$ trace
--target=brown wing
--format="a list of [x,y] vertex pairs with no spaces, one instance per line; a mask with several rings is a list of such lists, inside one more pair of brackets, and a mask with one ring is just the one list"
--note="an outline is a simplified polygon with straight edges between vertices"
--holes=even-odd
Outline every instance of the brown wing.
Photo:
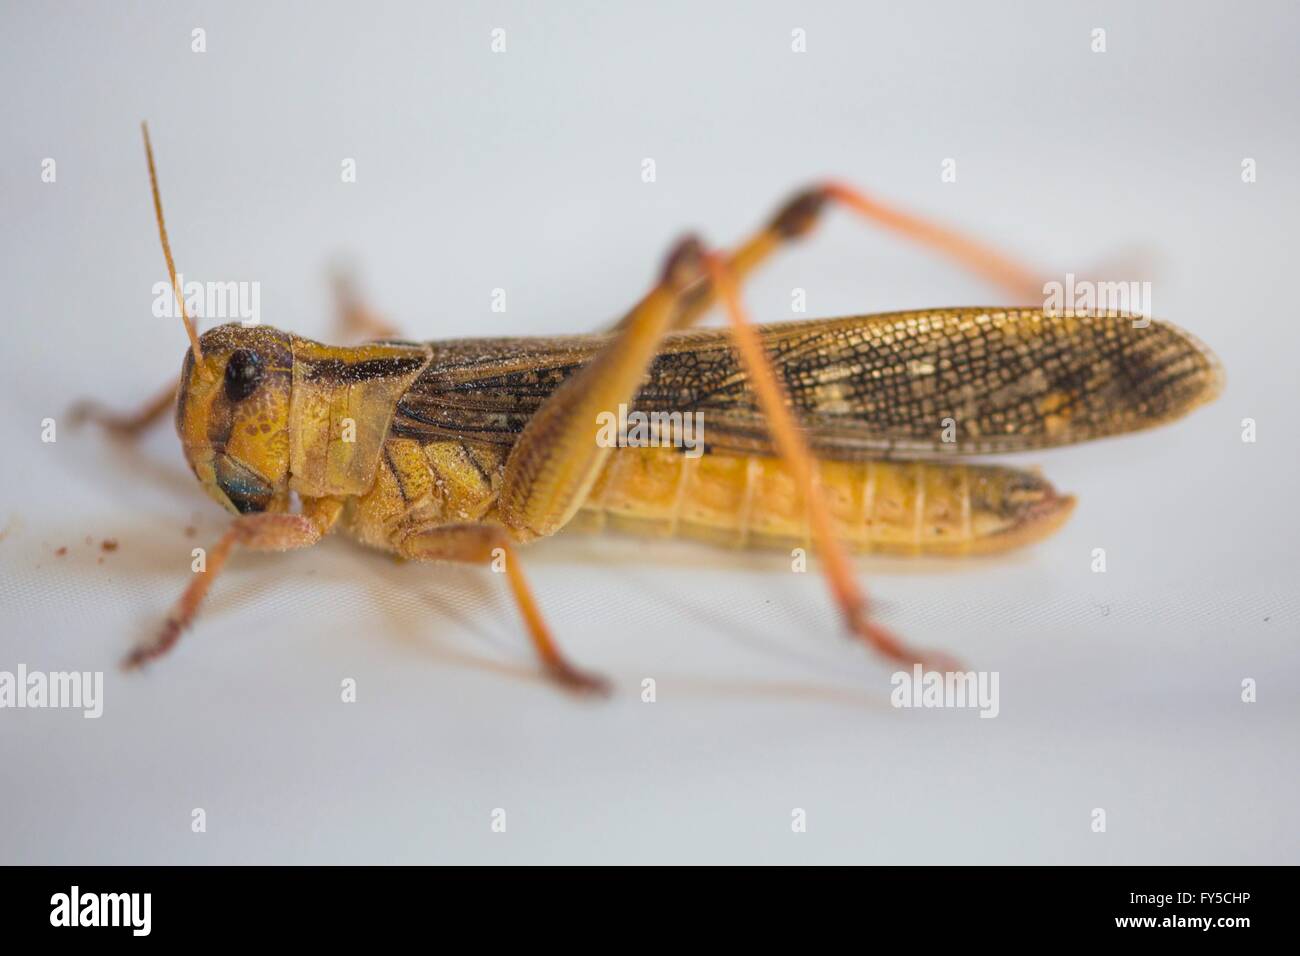
[[[836,459],[1005,452],[1054,446],[1137,430],[1172,420],[1216,395],[1222,381],[1217,361],[1204,346],[1174,326],[1154,321],[1138,328],[1130,317],[1047,315],[1038,310],[948,309],[778,324],[762,327],[765,343],[818,456]],[[545,397],[608,340],[604,335],[555,338],[474,339],[432,344],[434,359],[400,402],[392,428],[396,435],[511,444]],[[638,411],[702,412],[706,445],[711,451],[771,453],[770,441],[754,395],[724,328],[673,333],[666,341],[633,405]]]

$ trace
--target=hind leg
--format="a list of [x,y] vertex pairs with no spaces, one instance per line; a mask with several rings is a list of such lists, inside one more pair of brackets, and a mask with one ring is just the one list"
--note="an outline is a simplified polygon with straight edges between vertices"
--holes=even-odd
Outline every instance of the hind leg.
[[[844,184],[829,181],[807,189],[790,198],[770,220],[724,257],[724,264],[738,285],[745,281],[778,250],[813,231],[827,205],[837,205],[855,213],[869,223],[892,232],[940,254],[993,283],[1021,303],[1041,301],[1043,283],[1034,270],[1016,262],[982,242],[944,226],[886,204]],[[679,329],[691,326],[717,303],[717,288],[711,277],[702,277],[682,293],[682,302],[672,326]],[[614,325],[616,329],[626,326],[634,311]]]

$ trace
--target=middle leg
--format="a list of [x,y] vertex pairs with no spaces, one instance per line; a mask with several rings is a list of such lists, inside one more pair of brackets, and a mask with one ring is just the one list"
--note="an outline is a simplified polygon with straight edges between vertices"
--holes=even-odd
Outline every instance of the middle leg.
[[498,561],[502,563],[514,598],[536,649],[548,673],[566,688],[577,692],[607,695],[610,690],[609,682],[602,677],[579,670],[569,662],[559,649],[542,615],[522,570],[515,547],[507,532],[499,526],[476,524],[461,524],[412,530],[397,542],[399,553],[405,558],[424,561],[447,561],[480,564]]
[[336,326],[344,339],[350,341],[363,341],[398,338],[402,335],[395,325],[379,315],[362,301],[356,291],[354,278],[350,272],[340,266],[332,270],[330,279],[335,302]]

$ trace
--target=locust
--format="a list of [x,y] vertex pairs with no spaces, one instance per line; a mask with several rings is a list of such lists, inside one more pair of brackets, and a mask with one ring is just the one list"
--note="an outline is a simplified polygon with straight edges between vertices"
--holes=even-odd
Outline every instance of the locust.
[[[608,692],[610,682],[569,662],[545,621],[518,558],[519,546],[573,528],[692,539],[729,549],[813,549],[847,631],[890,660],[942,670],[959,666],[944,652],[913,649],[875,619],[849,554],[989,555],[1038,542],[1065,523],[1076,503],[1035,471],[969,459],[983,455],[1042,449],[1132,432],[1169,422],[1217,396],[1223,384],[1220,363],[1202,343],[1169,323],[1119,313],[1000,307],[948,308],[753,325],[740,300],[740,285],[780,248],[810,233],[827,208],[836,205],[944,255],[1025,301],[1042,301],[1043,285],[1031,271],[981,243],[833,181],[802,190],[731,252],[710,248],[694,235],[675,242],[651,287],[620,320],[600,332],[552,337],[471,338],[422,342],[404,339],[340,286],[340,312],[347,326],[370,337],[364,344],[334,347],[267,326],[222,325],[200,334],[186,309],[168,239],[148,127],[142,127],[158,233],[189,345],[178,382],[133,415],[81,404],[76,415],[133,436],[173,408],[184,457],[205,492],[234,516],[156,635],[130,652],[124,665],[137,668],[175,646],[234,550],[281,551],[311,547],[332,531],[409,560],[489,565],[503,574],[546,674],[576,692]],[[620,407],[648,414],[695,414],[705,425],[701,454],[660,443],[622,444],[600,441],[601,422]],[[723,328],[699,328],[699,319],[719,304],[728,318]]]

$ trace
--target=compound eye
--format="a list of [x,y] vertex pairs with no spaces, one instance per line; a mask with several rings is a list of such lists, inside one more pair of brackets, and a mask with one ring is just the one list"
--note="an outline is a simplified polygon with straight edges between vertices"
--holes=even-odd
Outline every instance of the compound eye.
[[247,397],[258,387],[262,374],[262,361],[257,353],[240,348],[232,353],[225,367],[224,386],[226,397],[232,401],[239,401]]

